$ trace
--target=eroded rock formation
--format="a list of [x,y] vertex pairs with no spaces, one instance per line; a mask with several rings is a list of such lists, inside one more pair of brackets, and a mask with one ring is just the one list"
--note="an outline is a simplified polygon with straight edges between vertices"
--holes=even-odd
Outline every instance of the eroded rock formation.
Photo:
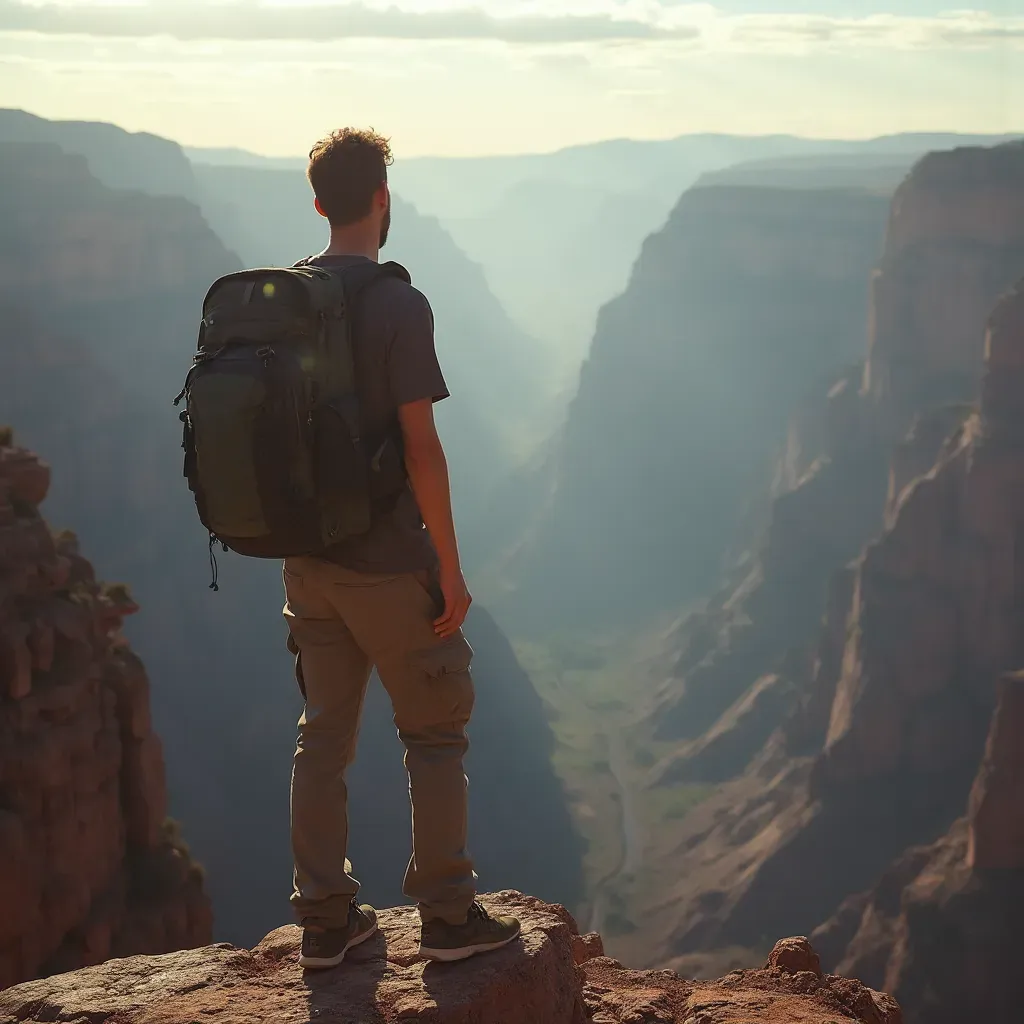
[[[666,686],[657,719],[665,736],[710,728],[721,746],[726,725],[742,740],[742,708],[770,674],[789,666],[797,708],[764,746],[738,743],[734,778],[663,838],[656,855],[671,863],[680,880],[652,915],[649,943],[660,942],[663,962],[692,950],[757,945],[761,934],[814,928],[846,897],[869,886],[904,850],[937,840],[962,813],[978,766],[995,699],[994,680],[1021,664],[1024,604],[1019,539],[1024,516],[1024,289],[1018,287],[985,319],[980,311],[1012,273],[1024,274],[1024,148],[1015,146],[989,151],[959,151],[916,168],[895,206],[883,276],[898,266],[912,299],[881,302],[876,289],[871,356],[891,367],[917,367],[911,375],[869,373],[866,388],[858,392],[848,377],[831,393],[817,424],[847,424],[843,430],[823,430],[824,443],[805,443],[790,462],[798,483],[776,503],[765,552],[742,586],[682,631],[687,643]],[[959,317],[944,326],[939,353],[925,345],[931,319],[907,319],[939,289],[956,295],[958,276],[948,273],[951,264],[961,266],[966,305],[978,322]],[[978,206],[981,226],[939,213],[939,199]],[[912,246],[937,246],[935,258],[922,251],[916,275],[900,262]],[[931,384],[920,389],[902,385],[916,374]],[[973,410],[958,403],[981,397]],[[908,344],[898,348],[901,324]],[[794,525],[780,533],[780,517]]]
[[412,907],[380,913],[381,934],[350,954],[348,961],[336,970],[303,974],[297,963],[300,932],[293,926],[273,932],[251,952],[223,944],[157,958],[137,957],[18,987],[0,995],[0,1020],[27,1021],[88,1019],[93,1024],[178,1024],[214,1018],[224,1024],[257,1020],[291,1022],[329,1020],[338,1024],[358,1024],[413,1019],[429,1024],[660,1024],[838,1024],[838,1020],[871,1024],[902,1024],[896,1001],[853,981],[823,974],[806,938],[780,941],[763,970],[734,973],[715,983],[693,983],[668,972],[634,972],[603,956],[598,936],[581,937],[568,912],[511,891],[483,898],[493,909],[518,915],[524,926],[520,942],[479,960],[453,965],[425,965],[417,956],[418,919]]
[[148,683],[144,668],[120,634],[123,618],[137,609],[125,587],[99,584],[70,533],[54,536],[37,510],[49,487],[49,468],[29,452],[13,446],[8,430],[0,439],[0,988],[43,974],[99,963],[112,956],[161,952],[204,944],[211,939],[211,913],[202,878],[167,815],[162,746],[151,727]]
[[924,408],[975,398],[980,377],[983,338],[977,328],[990,312],[998,296],[1018,279],[1024,266],[1024,145],[1018,143],[989,148],[963,148],[930,154],[918,163],[895,195],[887,234],[885,255],[873,281],[871,333],[865,383],[868,391],[877,396],[889,429],[899,431],[909,425],[908,416]]
[[1020,740],[1024,719],[1024,675],[1016,673],[1003,676],[982,765],[972,789],[968,815],[957,820],[936,843],[908,850],[888,869],[873,889],[849,898],[813,936],[831,964],[870,983],[885,984],[904,1003],[910,1024],[951,1024],[968,1019],[1010,1023],[1019,1015],[1018,965],[1019,923],[1024,912],[1024,846],[1020,828],[1024,817],[1024,783]]
[[[688,624],[676,639],[675,685],[669,685],[657,715],[662,738],[699,736],[760,676],[777,669],[786,651],[806,645],[817,627],[832,575],[857,556],[866,542],[879,533],[907,484],[929,470],[952,433],[965,421],[980,391],[986,321],[998,299],[1024,272],[1024,144],[930,154],[916,165],[893,199],[882,261],[873,278],[867,330],[867,368],[847,371],[820,401],[809,402],[794,421],[776,482],[778,492],[756,562],[740,586],[731,585],[710,603],[705,625]],[[714,631],[716,642],[706,651],[691,641],[692,631]],[[1003,377],[989,377],[990,405]]]

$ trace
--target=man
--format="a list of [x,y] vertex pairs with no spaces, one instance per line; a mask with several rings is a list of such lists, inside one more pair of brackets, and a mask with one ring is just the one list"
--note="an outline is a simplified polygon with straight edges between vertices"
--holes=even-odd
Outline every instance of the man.
[[[516,919],[491,917],[475,899],[475,874],[467,850],[467,785],[463,764],[474,694],[469,669],[472,651],[460,630],[472,600],[461,567],[452,512],[446,459],[434,425],[433,404],[449,394],[434,351],[432,311],[425,297],[402,278],[382,277],[362,293],[353,314],[353,344],[357,391],[364,434],[400,437],[408,483],[396,500],[375,516],[370,532],[333,547],[326,558],[289,558],[285,563],[286,617],[305,701],[293,766],[291,808],[295,870],[292,900],[303,928],[300,963],[307,968],[326,968],[341,963],[347,951],[376,933],[374,908],[356,903],[359,886],[346,859],[347,829],[345,769],[354,756],[361,705],[374,666],[391,699],[399,734],[405,746],[413,815],[413,850],[404,884],[405,895],[418,903],[421,919],[421,954],[433,960],[454,961],[509,944],[520,934]],[[344,129],[318,142],[311,151],[308,172],[317,211],[330,222],[330,243],[322,253],[302,262],[339,271],[377,258],[389,232],[391,207],[386,168],[392,163],[389,142],[375,133]]]

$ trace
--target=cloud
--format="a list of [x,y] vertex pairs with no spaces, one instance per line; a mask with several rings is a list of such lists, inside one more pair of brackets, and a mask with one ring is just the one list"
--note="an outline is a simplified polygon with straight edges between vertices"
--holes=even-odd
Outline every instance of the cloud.
[[962,11],[928,17],[918,17],[878,14],[856,17],[831,17],[782,13],[742,16],[729,20],[733,24],[727,34],[730,48],[771,50],[775,49],[856,47],[890,49],[921,49],[928,50],[981,48],[1024,41],[1024,18],[1000,16],[983,11]]
[[557,44],[608,41],[642,41],[696,38],[700,31],[692,26],[618,16],[612,12],[549,15],[539,14],[500,16],[472,7],[427,11],[374,7],[360,2],[278,5],[250,2],[208,3],[186,0],[113,6],[88,3],[25,3],[14,0],[0,0],[0,31],[23,31],[53,35],[81,35],[97,37],[139,37],[164,36],[183,41],[218,39],[239,41],[357,39],[377,38],[423,40],[490,40],[523,44]]
[[206,40],[241,43],[313,43],[343,40],[492,41],[529,46],[570,48],[598,44],[627,44],[704,50],[710,52],[755,53],[802,53],[843,49],[965,50],[1024,47],[1024,18],[971,9],[928,16],[877,14],[844,17],[785,12],[728,14],[710,4],[671,0],[246,0],[0,0],[0,32],[32,33],[40,37],[76,37],[171,40],[189,45]]

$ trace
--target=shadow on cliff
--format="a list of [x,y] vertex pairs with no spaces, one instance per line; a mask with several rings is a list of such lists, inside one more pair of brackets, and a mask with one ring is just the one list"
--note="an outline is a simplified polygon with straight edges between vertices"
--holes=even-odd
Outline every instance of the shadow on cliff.
[[[341,967],[319,971],[305,971],[302,975],[302,982],[307,994],[309,1020],[351,1020],[352,1007],[363,1007],[358,1024],[388,1024],[388,1018],[384,1016],[377,999],[377,994],[388,968],[387,940],[383,932],[379,932],[374,938],[348,953]],[[339,985],[339,972],[345,972],[344,985]],[[375,1007],[368,1015],[365,1007]]]

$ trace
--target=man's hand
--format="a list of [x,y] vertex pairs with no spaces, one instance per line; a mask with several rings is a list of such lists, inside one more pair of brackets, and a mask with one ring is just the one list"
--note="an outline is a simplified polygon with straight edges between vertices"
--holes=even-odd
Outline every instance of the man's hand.
[[457,569],[451,572],[440,571],[439,583],[445,602],[444,613],[434,622],[435,632],[442,638],[447,638],[455,634],[463,624],[473,600],[461,569]]

